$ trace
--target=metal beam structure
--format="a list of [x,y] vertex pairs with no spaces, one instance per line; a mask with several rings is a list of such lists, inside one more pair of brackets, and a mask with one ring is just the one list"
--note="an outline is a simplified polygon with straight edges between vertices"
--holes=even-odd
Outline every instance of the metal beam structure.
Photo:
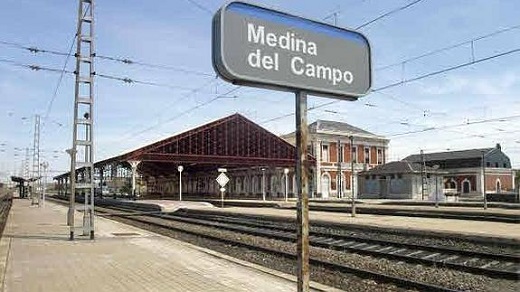
[[[221,167],[230,169],[241,168],[278,168],[294,167],[294,160],[296,156],[296,148],[288,142],[266,130],[238,113],[215,121],[124,154],[97,162],[94,165],[96,169],[111,169],[115,166],[127,169],[131,169],[130,161],[141,161],[136,169],[141,177],[154,177],[167,176],[178,172],[178,166],[182,164],[185,171],[192,174],[213,171]],[[67,173],[54,177],[55,180],[62,181],[71,174]],[[86,168],[76,168],[76,173],[80,174],[89,170]],[[312,163],[316,160],[308,155],[307,160]]]
[[[72,148],[69,152],[71,159],[70,186],[71,190],[68,222],[70,226],[70,239],[73,240],[75,228],[74,222],[75,202],[76,189],[84,195],[84,204],[83,231],[84,235],[90,234],[90,239],[94,239],[94,152],[93,129],[94,78],[95,74],[94,67],[94,59],[95,55],[94,44],[94,0],[79,0],[77,28],[76,43],[76,68],[74,72],[76,77],[75,84],[75,93]],[[83,174],[82,181],[76,182],[76,168],[83,168]]]
[[[96,168],[108,164],[134,160],[141,161],[139,168],[141,173],[152,175],[177,172],[177,166],[181,164],[191,171],[211,170],[221,167],[232,168],[248,166],[255,167],[271,166],[276,167],[289,167],[294,165],[294,158],[297,154],[294,146],[239,114],[229,116],[138,149],[134,151],[95,163]],[[308,158],[313,161],[312,157]]]
[[33,155],[32,162],[32,190],[31,194],[32,198],[32,204],[38,204],[38,206],[41,206],[40,192],[39,194],[41,184],[39,179],[41,175],[40,174],[40,115],[35,115],[34,133],[33,142],[33,147],[32,151]]

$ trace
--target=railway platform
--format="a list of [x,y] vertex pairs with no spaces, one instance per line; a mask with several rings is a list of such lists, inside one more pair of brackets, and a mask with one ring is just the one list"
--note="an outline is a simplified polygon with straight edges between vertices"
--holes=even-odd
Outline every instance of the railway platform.
[[[359,212],[355,217],[350,217],[350,205],[346,202],[339,202],[332,204],[326,204],[327,206],[334,205],[335,212],[313,210],[313,206],[323,206],[325,203],[311,202],[309,217],[311,222],[338,224],[355,227],[371,227],[420,234],[429,234],[444,235],[454,237],[476,238],[486,241],[507,242],[520,243],[519,224],[513,223],[486,221],[437,218],[416,217],[368,214]],[[225,208],[206,208],[205,211],[214,212],[233,213],[247,215],[255,215],[285,218],[296,218],[295,202],[239,200],[230,200],[225,202]],[[520,217],[520,210],[512,209],[490,208],[486,210],[459,206],[435,208],[434,206],[400,206],[373,204],[359,204],[357,209],[368,208],[380,208],[386,210],[428,210],[432,212],[444,212],[448,211],[454,214],[494,214]],[[163,204],[159,201],[149,200],[147,204]],[[214,201],[214,206],[220,206],[220,202]]]
[[[295,277],[226,256],[209,250],[100,217],[96,217],[96,240],[89,240],[87,236],[83,237],[79,228],[75,241],[68,241],[69,228],[66,224],[67,208],[49,201],[42,209],[31,205],[29,200],[15,199],[13,203],[7,223],[0,242],[0,275],[2,291],[195,291],[294,291],[296,287]],[[313,291],[334,291],[335,289],[312,282]],[[76,211],[76,222],[81,222],[82,214]]]
[[[497,241],[520,243],[520,239],[519,224],[509,223],[453,219],[413,217],[385,215],[363,214],[358,214],[354,218],[346,208],[344,212],[335,212],[313,211],[312,208],[309,212],[309,218],[311,222],[342,224],[346,226],[365,226],[392,230],[396,230],[427,234],[448,235],[468,238],[475,237],[490,241],[496,240]],[[215,208],[211,211],[220,212],[277,217],[296,219],[296,211],[293,209],[241,207],[228,207],[226,208]]]

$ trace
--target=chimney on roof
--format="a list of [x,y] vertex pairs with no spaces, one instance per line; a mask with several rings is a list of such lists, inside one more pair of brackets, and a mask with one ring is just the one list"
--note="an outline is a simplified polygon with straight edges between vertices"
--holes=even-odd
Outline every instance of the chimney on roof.
[[497,143],[496,145],[496,149],[501,150],[501,146],[500,143]]

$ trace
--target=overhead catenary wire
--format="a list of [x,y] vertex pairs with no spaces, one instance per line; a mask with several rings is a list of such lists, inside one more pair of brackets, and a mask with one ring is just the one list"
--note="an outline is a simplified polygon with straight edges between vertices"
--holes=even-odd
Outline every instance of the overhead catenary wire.
[[[403,85],[412,82],[427,78],[448,72],[487,61],[497,58],[509,55],[520,52],[520,47],[515,49],[511,50],[476,60],[475,60],[440,70],[428,73],[412,78],[380,87],[372,90],[368,93],[373,93],[378,92],[394,87]],[[309,107],[308,110],[309,111],[327,106],[333,104],[340,102],[340,100],[334,100],[313,107]],[[262,122],[263,124],[282,119],[294,115],[294,111],[293,113],[287,114],[269,119]]]
[[416,0],[412,2],[405,5],[401,7],[396,8],[381,15],[367,22],[360,25],[355,28],[357,30],[359,30],[375,22],[380,20],[393,14],[404,10],[424,0]]
[[187,1],[201,10],[206,12],[210,14],[211,15],[213,15],[214,12],[210,9],[204,6],[197,1],[193,0],[185,0]]
[[[215,74],[210,73],[168,65],[156,64],[134,60],[127,58],[123,58],[111,56],[108,56],[100,54],[97,54],[93,57],[100,59],[112,61],[129,65],[137,65],[150,68],[160,69],[174,71],[186,74],[190,74],[209,77],[213,77]],[[39,53],[43,53],[61,56],[69,57],[74,55],[69,49],[68,53],[45,49],[41,49],[38,47],[25,45],[18,43],[0,40],[0,44],[9,46],[15,48],[24,50],[35,54]]]
[[30,69],[34,71],[47,71],[55,73],[60,73],[60,75],[63,71],[65,73],[72,74],[75,72],[71,71],[65,70],[48,67],[35,64],[26,64],[17,62],[12,60],[0,58],[0,62],[3,63],[9,64],[13,66],[18,67]]
[[47,108],[43,118],[42,132],[43,131],[47,120],[49,116],[52,109],[53,104],[57,96],[58,91],[60,87],[64,76],[66,72],[66,68],[68,64],[69,59],[71,55],[72,49],[73,51],[75,41],[77,37],[77,33],[76,33],[73,38],[69,47],[69,50],[67,54],[66,53],[66,58],[59,78]]
[[204,102],[194,106],[164,121],[156,123],[156,124],[139,131],[131,134],[132,137],[135,137],[156,128],[165,124],[169,123],[182,117],[189,113],[194,111],[200,108],[210,104],[221,98],[238,90],[242,87],[238,86],[237,86],[222,94],[219,94],[212,98]]
[[384,70],[393,67],[401,65],[404,63],[408,63],[430,56],[446,51],[481,40],[503,33],[520,28],[520,24],[516,25],[499,29],[487,34],[482,35],[451,45],[437,49],[421,54],[417,56],[411,57],[398,62],[382,66],[375,69],[377,71]]
[[209,77],[213,77],[214,74],[207,72],[205,72],[189,69],[167,65],[156,64],[139,61],[134,60],[127,58],[121,58],[109,56],[100,55],[96,55],[97,58],[121,63],[129,65],[137,65],[150,68],[161,69],[179,72],[182,73],[202,76]]
[[478,124],[482,124],[494,122],[501,122],[510,120],[519,119],[520,115],[513,115],[511,116],[502,117],[496,118],[486,119],[475,121],[468,122],[457,124],[448,125],[435,127],[434,126],[419,130],[409,131],[401,133],[393,134],[387,136],[390,137],[394,137],[392,138],[404,136],[412,134],[422,133],[432,131],[442,130],[461,127],[471,125]]

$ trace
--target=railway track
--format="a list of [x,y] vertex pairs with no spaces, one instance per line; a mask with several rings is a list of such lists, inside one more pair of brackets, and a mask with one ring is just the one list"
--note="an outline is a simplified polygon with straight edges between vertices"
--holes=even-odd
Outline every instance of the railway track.
[[[370,254],[379,257],[385,257],[402,261],[414,262],[439,266],[447,266],[452,268],[490,276],[518,280],[518,256],[476,253],[445,248],[439,253],[439,248],[409,244],[403,245],[393,242],[394,246],[388,247],[389,242],[373,239],[368,242],[366,238],[353,238],[353,236],[311,232],[310,242],[312,246],[363,254]],[[97,208],[98,215],[113,217],[120,217],[138,224],[150,226],[152,231],[161,233],[160,230],[178,232],[220,242],[227,245],[231,245],[292,260],[296,258],[295,254],[264,246],[243,242],[239,240],[231,240],[220,237],[216,234],[210,235],[197,229],[182,227],[178,223],[186,223],[195,226],[204,226],[217,229],[224,229],[232,232],[258,236],[288,242],[294,242],[295,238],[294,228],[276,226],[281,222],[261,220],[250,218],[229,218],[224,216],[192,214],[187,217],[168,214],[161,214],[157,212],[137,211],[124,207]],[[312,266],[321,266],[332,272],[337,271],[354,275],[366,279],[370,279],[378,283],[386,283],[409,289],[416,289],[420,291],[457,291],[443,286],[443,284],[432,284],[389,274],[365,269],[360,269],[322,258],[311,257],[310,261]],[[450,257],[458,256],[459,263],[452,263]],[[417,248],[424,248],[420,253]],[[494,258],[501,263],[494,263]],[[480,256],[475,260],[477,254]]]
[[[342,251],[354,252],[356,253],[423,264],[447,267],[468,272],[509,279],[520,279],[520,255],[515,255],[488,253],[441,247],[406,243],[347,235],[343,235],[311,231],[309,241],[311,246],[327,248]],[[161,218],[214,227],[253,235],[264,236],[275,239],[289,241],[296,241],[296,229],[292,228],[279,226],[280,222],[270,222],[266,220],[262,220],[227,217],[215,215],[186,215],[182,216],[172,215],[160,215]]]
[[[159,229],[184,233],[232,245],[246,248],[250,250],[266,253],[292,260],[296,260],[296,254],[275,249],[259,245],[251,244],[236,240],[232,240],[195,231],[177,227],[171,225],[171,221],[180,221],[184,223],[192,223],[198,219],[186,220],[172,220],[171,215],[143,214],[124,208],[111,208],[113,207],[100,210],[103,214],[97,215],[109,217],[123,217],[128,220],[151,226]],[[441,291],[445,292],[452,291],[460,291],[436,285],[390,275],[383,273],[357,268],[342,264],[328,261],[320,258],[310,257],[309,261],[312,266],[320,266],[332,271],[339,271],[375,281],[379,283],[389,283],[402,288],[411,289],[416,289],[420,291]],[[117,209],[117,213],[109,212]]]

